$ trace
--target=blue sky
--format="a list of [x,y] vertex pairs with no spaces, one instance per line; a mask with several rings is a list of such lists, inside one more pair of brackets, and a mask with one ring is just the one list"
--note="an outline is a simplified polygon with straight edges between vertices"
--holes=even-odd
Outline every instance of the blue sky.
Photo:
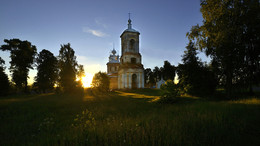
[[[190,30],[191,26],[202,23],[202,17],[200,11],[200,0],[108,0],[0,0],[0,45],[2,45],[4,39],[18,38],[22,40],[27,40],[37,47],[39,53],[42,49],[46,49],[57,55],[61,44],[71,43],[71,47],[75,50],[79,64],[83,64],[86,72],[93,73],[100,71],[106,71],[106,64],[108,60],[109,53],[113,48],[113,43],[115,44],[115,48],[120,55],[121,52],[120,35],[127,27],[128,13],[131,12],[131,16],[133,27],[141,33],[140,38],[140,52],[142,55],[142,61],[145,68],[153,68],[156,66],[162,66],[164,60],[168,60],[171,64],[178,65],[181,61],[181,56],[188,42],[185,34]],[[9,67],[9,52],[4,52],[0,51],[0,56],[6,60],[6,66]],[[30,70],[30,77],[36,76],[36,71]],[[206,59],[202,54],[202,60]]]

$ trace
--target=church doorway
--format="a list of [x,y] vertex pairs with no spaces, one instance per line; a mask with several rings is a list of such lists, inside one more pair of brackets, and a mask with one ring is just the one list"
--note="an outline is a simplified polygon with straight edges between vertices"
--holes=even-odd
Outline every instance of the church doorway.
[[132,89],[136,89],[137,87],[137,76],[138,75],[134,74],[132,76]]

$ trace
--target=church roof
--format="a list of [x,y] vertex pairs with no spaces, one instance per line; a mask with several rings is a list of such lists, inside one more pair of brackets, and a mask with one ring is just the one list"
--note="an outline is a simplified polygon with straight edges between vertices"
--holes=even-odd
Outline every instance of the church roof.
[[122,34],[125,32],[132,32],[139,33],[139,32],[132,28],[131,20],[129,16],[128,25],[128,27]]
[[113,51],[112,49],[110,56],[109,57],[109,62],[107,63],[120,63],[119,60],[119,55],[116,55],[116,53],[117,53],[115,49],[113,47]]

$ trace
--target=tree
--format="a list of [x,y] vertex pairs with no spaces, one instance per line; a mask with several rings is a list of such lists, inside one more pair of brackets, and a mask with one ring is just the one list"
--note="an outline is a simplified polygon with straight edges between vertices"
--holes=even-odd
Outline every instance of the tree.
[[59,84],[63,91],[65,92],[69,92],[74,90],[76,86],[76,82],[77,64],[75,53],[73,49],[71,48],[70,43],[69,43],[65,45],[61,45],[61,48],[59,52],[58,60],[59,70]]
[[33,65],[35,57],[36,53],[37,55],[37,51],[36,47],[29,42],[27,41],[22,41],[18,39],[12,39],[8,40],[6,39],[3,41],[7,44],[1,46],[0,49],[1,50],[6,51],[10,51],[11,56],[10,54],[11,62],[10,60],[11,67],[10,65],[10,70],[12,73],[12,79],[14,83],[15,81],[16,87],[18,87],[20,89],[24,88],[24,91],[27,91],[27,86],[28,82],[27,81],[29,70],[29,69],[33,69],[32,65]]
[[4,60],[0,57],[0,82],[1,80],[0,85],[0,96],[3,96],[8,94],[10,86],[9,82],[8,77],[5,73],[5,71],[4,73],[5,69],[4,64],[5,64]]
[[42,91],[44,92],[47,90],[52,90],[56,81],[57,81],[58,65],[58,61],[56,57],[50,51],[43,49],[39,54],[37,58],[36,57],[37,69],[36,83],[35,83],[38,88]]
[[162,75],[162,73],[161,68],[160,68],[156,66],[153,70],[153,74],[155,81],[156,82],[160,80]]
[[187,51],[185,51],[183,56],[182,57],[183,64],[179,64],[177,71],[179,79],[180,88],[182,89],[182,92],[194,95],[199,95],[210,94],[214,92],[216,87],[216,80],[215,80],[213,72],[209,70],[209,68],[202,63],[197,56],[196,47],[195,49],[194,44],[190,41],[187,47],[186,46]]
[[158,101],[160,103],[173,103],[177,102],[180,98],[180,93],[178,85],[175,84],[174,81],[170,80],[167,80],[166,83],[161,86],[161,90],[162,94]]
[[148,81],[149,77],[149,74],[152,72],[150,68],[146,68],[144,71],[144,80],[145,84],[148,84],[149,80]]
[[[200,25],[193,26],[191,30],[187,35],[190,40],[196,40],[196,45],[209,56],[219,65],[218,67],[221,71],[223,75],[222,79],[225,85],[226,90],[229,98],[232,92],[233,85],[243,80],[247,80],[250,87],[251,88],[253,82],[259,73],[260,68],[259,58],[260,52],[259,45],[260,39],[259,35],[260,31],[260,21],[259,17],[260,9],[259,0],[248,0],[244,1],[238,0],[201,0],[201,11],[203,18],[203,25],[199,26]],[[259,81],[259,78],[256,80]]]
[[162,71],[162,75],[165,81],[166,80],[172,80],[173,81],[175,77],[175,69],[174,65],[171,65],[169,61],[168,63],[167,59],[165,62],[164,60],[164,65],[161,70]]
[[109,85],[110,83],[109,78],[107,74],[102,72],[99,72],[95,74],[92,81],[92,86],[95,90],[96,88],[98,92],[99,90],[99,93],[105,93],[109,91]]

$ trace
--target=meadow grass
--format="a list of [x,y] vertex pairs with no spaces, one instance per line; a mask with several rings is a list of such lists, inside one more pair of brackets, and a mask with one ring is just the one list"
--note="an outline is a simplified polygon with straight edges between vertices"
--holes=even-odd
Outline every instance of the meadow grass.
[[31,95],[11,96],[0,99],[0,145],[260,145],[260,99],[255,97],[238,100],[215,101],[202,99],[198,97],[184,97],[178,102],[174,104],[160,104],[153,102],[160,94],[160,90],[150,89],[144,89],[142,90],[116,91],[112,93],[98,97],[94,97],[87,95],[83,97],[79,95],[61,95],[53,94]]

